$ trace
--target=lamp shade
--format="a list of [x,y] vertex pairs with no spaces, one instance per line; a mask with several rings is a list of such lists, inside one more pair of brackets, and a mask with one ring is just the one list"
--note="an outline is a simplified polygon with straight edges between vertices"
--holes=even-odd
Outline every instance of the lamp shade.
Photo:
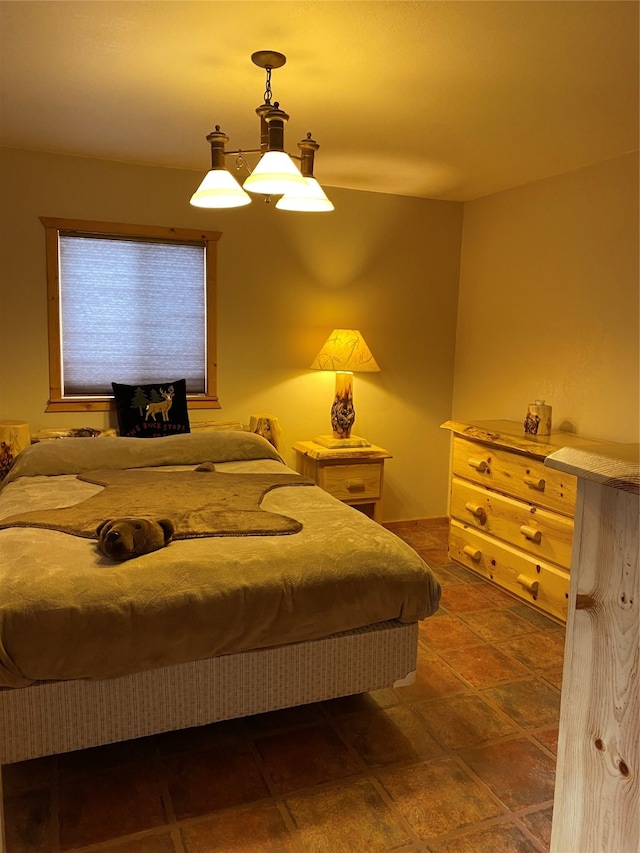
[[233,176],[225,169],[212,169],[206,175],[198,188],[191,198],[190,203],[195,206],[207,208],[230,208],[243,206],[251,203],[251,198],[242,188]]
[[288,154],[282,151],[266,151],[251,174],[244,182],[243,186],[246,191],[268,195],[283,195],[290,190],[295,190],[296,187],[305,187],[304,178]]
[[276,208],[286,210],[306,212],[326,212],[334,210],[334,206],[328,198],[315,178],[311,177],[303,177],[305,184],[305,189],[296,187],[281,197],[276,204]]
[[359,331],[355,330],[336,329],[331,334],[309,368],[332,371],[367,372],[379,372],[380,368]]

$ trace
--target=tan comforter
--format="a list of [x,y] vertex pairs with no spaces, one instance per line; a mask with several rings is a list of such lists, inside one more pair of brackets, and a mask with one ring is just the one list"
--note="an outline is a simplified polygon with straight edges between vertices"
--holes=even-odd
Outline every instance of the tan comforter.
[[[40,679],[107,678],[186,661],[315,638],[389,619],[412,623],[436,611],[441,590],[427,566],[405,543],[360,513],[345,506],[315,486],[275,488],[264,496],[262,508],[301,521],[303,530],[292,535],[215,537],[175,541],[162,550],[122,563],[112,563],[99,553],[94,541],[54,530],[14,527],[0,530],[0,687],[22,687]],[[73,505],[97,493],[101,487],[78,479],[75,474],[98,468],[144,468],[181,471],[205,461],[215,462],[217,470],[242,473],[292,473],[267,441],[246,432],[214,432],[148,440],[120,438],[65,439],[37,444],[22,453],[0,490],[0,519],[22,512]]]

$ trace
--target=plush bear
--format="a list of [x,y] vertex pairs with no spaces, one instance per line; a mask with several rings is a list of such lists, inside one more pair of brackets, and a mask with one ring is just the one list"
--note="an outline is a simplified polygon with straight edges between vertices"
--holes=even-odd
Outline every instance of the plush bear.
[[95,530],[98,537],[98,549],[106,556],[113,560],[124,561],[159,549],[169,544],[175,532],[174,524],[168,519],[155,520],[145,517],[122,517],[103,521]]

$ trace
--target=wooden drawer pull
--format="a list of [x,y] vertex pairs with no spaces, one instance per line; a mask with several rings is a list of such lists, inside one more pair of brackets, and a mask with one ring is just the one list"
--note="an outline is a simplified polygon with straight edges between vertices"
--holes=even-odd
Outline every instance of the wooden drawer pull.
[[482,473],[486,471],[488,467],[487,462],[473,457],[469,457],[467,461],[469,466],[475,469],[479,472]]
[[479,562],[481,558],[481,551],[469,545],[463,547],[464,553],[471,558],[474,562]]
[[526,590],[534,595],[537,595],[539,586],[539,581],[530,579],[526,575],[520,574],[517,578],[517,582]]
[[353,492],[360,491],[364,491],[365,487],[364,480],[360,479],[353,479],[351,480],[347,480],[346,485],[348,491]]
[[525,476],[523,479],[525,484],[534,489],[540,491],[544,491],[546,484],[544,478],[538,478],[529,476]]
[[541,540],[541,531],[527,525],[521,525],[520,529],[520,533],[526,538],[534,543],[539,544]]
[[482,524],[486,523],[487,518],[485,510],[482,506],[475,504],[471,502],[467,502],[465,505],[466,510],[477,519]]

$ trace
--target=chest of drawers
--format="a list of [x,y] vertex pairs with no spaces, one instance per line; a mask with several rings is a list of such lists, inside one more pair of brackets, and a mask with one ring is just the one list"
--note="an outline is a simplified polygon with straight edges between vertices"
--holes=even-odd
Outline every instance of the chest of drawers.
[[487,421],[472,423],[449,421],[442,425],[453,433],[451,476],[449,554],[450,558],[532,604],[556,619],[566,621],[577,481],[574,475],[546,468],[543,460],[561,447],[594,445],[594,441],[564,431],[541,437],[524,435],[522,424],[509,421]]

